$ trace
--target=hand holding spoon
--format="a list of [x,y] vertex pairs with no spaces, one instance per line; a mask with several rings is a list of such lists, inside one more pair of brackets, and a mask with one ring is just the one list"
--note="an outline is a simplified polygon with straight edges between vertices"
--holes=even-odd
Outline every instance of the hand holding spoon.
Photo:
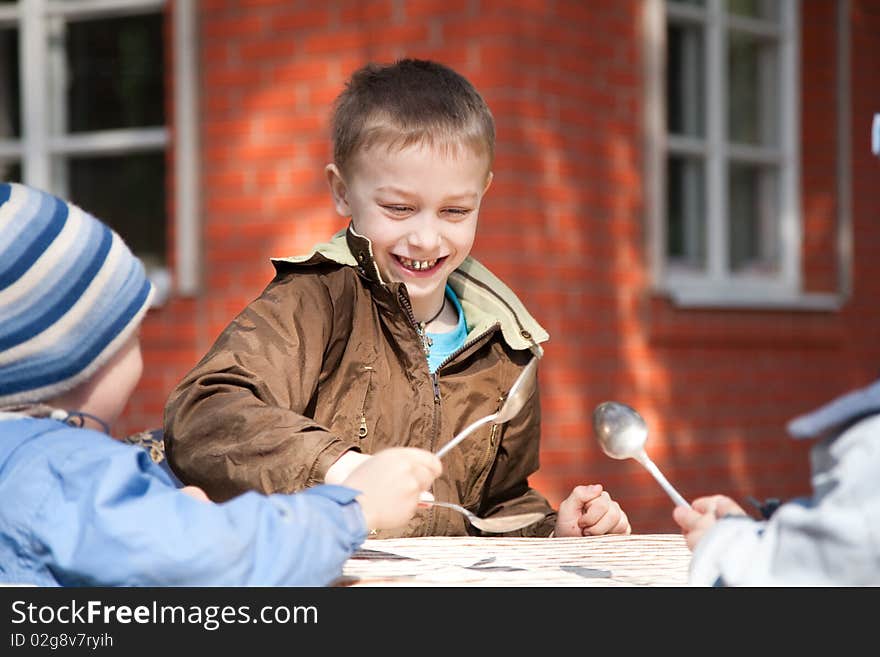
[[644,466],[677,505],[690,508],[689,503],[677,492],[647,455],[644,447],[648,434],[646,422],[633,408],[622,403],[607,401],[598,405],[593,413],[593,425],[595,434],[605,454],[614,459],[633,458]]

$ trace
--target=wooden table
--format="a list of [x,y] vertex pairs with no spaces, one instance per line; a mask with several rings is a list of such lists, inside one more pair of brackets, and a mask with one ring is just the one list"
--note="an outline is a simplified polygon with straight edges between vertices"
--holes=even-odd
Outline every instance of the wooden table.
[[361,548],[344,566],[343,577],[337,584],[345,586],[444,586],[509,587],[532,586],[568,587],[601,586],[654,586],[675,587],[686,586],[690,553],[682,536],[678,534],[637,534],[628,536],[610,536],[575,538],[430,537],[395,539],[368,539]]

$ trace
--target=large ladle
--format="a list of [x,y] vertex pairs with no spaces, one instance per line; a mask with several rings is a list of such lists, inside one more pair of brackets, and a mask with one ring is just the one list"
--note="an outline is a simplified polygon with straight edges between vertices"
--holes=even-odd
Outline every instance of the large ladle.
[[500,424],[506,423],[518,415],[533,392],[536,380],[537,358],[533,357],[514,382],[509,391],[504,402],[498,412],[486,416],[474,422],[466,427],[435,453],[441,459],[444,455],[477,429],[487,423]]
[[644,466],[667,493],[676,505],[690,507],[689,503],[677,492],[647,455],[644,447],[648,433],[647,426],[644,420],[634,408],[618,402],[608,401],[598,404],[593,413],[593,428],[599,443],[605,454],[614,459],[633,458]]

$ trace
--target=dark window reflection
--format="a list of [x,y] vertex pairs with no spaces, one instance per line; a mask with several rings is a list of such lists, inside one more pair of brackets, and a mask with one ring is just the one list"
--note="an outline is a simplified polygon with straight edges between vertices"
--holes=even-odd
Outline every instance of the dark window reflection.
[[116,157],[86,157],[70,158],[68,162],[71,200],[108,224],[118,232],[134,252],[143,259],[148,266],[161,266],[165,264],[166,242],[165,228],[166,224],[165,153],[139,153]]
[[706,252],[705,199],[705,178],[703,162],[696,158],[674,155],[670,155],[667,160],[667,208],[667,256],[683,264],[700,269],[705,268]]
[[727,0],[726,5],[729,13],[756,19],[778,19],[779,15],[779,6],[781,3],[777,0]]
[[730,264],[733,271],[773,272],[778,271],[780,253],[779,246],[779,196],[778,177],[774,168],[748,164],[731,164],[729,169],[728,196],[729,252]]
[[0,139],[17,138],[21,136],[20,105],[21,96],[19,78],[19,40],[18,31],[14,29],[0,29]]
[[4,160],[0,160],[0,181],[9,182],[22,182],[22,172],[21,163],[18,161]]
[[679,135],[704,136],[704,68],[705,56],[702,29],[698,26],[692,26],[669,24],[667,34],[667,71],[666,76],[667,128],[670,133]]
[[164,125],[164,77],[162,15],[155,14],[68,23],[66,35],[66,46],[69,70],[68,105],[68,123],[70,132]]

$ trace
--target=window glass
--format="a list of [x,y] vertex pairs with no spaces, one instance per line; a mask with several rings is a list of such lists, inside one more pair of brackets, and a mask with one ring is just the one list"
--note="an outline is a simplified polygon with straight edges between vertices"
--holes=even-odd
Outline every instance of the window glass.
[[729,168],[728,193],[729,257],[732,271],[739,273],[775,273],[779,267],[780,248],[779,229],[779,194],[778,175],[775,168],[748,164],[731,164]]
[[731,30],[728,39],[728,56],[727,60],[728,86],[727,100],[728,112],[728,136],[731,142],[766,146],[778,144],[778,135],[776,99],[779,87],[777,45]]
[[14,160],[5,160],[0,157],[0,181],[13,182],[22,182],[22,177],[21,162]]
[[70,199],[107,223],[119,232],[130,248],[150,267],[164,266],[166,249],[166,204],[165,183],[166,177],[165,152],[127,154],[123,156],[71,157],[66,159]]
[[667,253],[672,262],[692,268],[701,269],[705,267],[706,248],[705,207],[705,167],[702,159],[672,155],[667,159]]
[[71,133],[122,128],[162,126],[165,122],[164,105],[163,27],[161,14],[118,17],[68,23],[65,29],[65,49],[67,60],[67,128]]
[[667,35],[667,76],[666,80],[667,116],[667,128],[671,134],[693,136],[703,136],[705,131],[704,124],[705,47],[702,27],[698,25],[673,24],[669,25]]
[[21,134],[21,126],[19,102],[20,95],[19,72],[19,45],[18,30],[10,28],[0,28],[0,139],[20,138]]
[[705,7],[705,0],[670,0],[670,4],[684,5],[701,7]]
[[726,5],[727,11],[731,14],[751,18],[770,20],[776,20],[779,16],[779,0],[726,0]]

